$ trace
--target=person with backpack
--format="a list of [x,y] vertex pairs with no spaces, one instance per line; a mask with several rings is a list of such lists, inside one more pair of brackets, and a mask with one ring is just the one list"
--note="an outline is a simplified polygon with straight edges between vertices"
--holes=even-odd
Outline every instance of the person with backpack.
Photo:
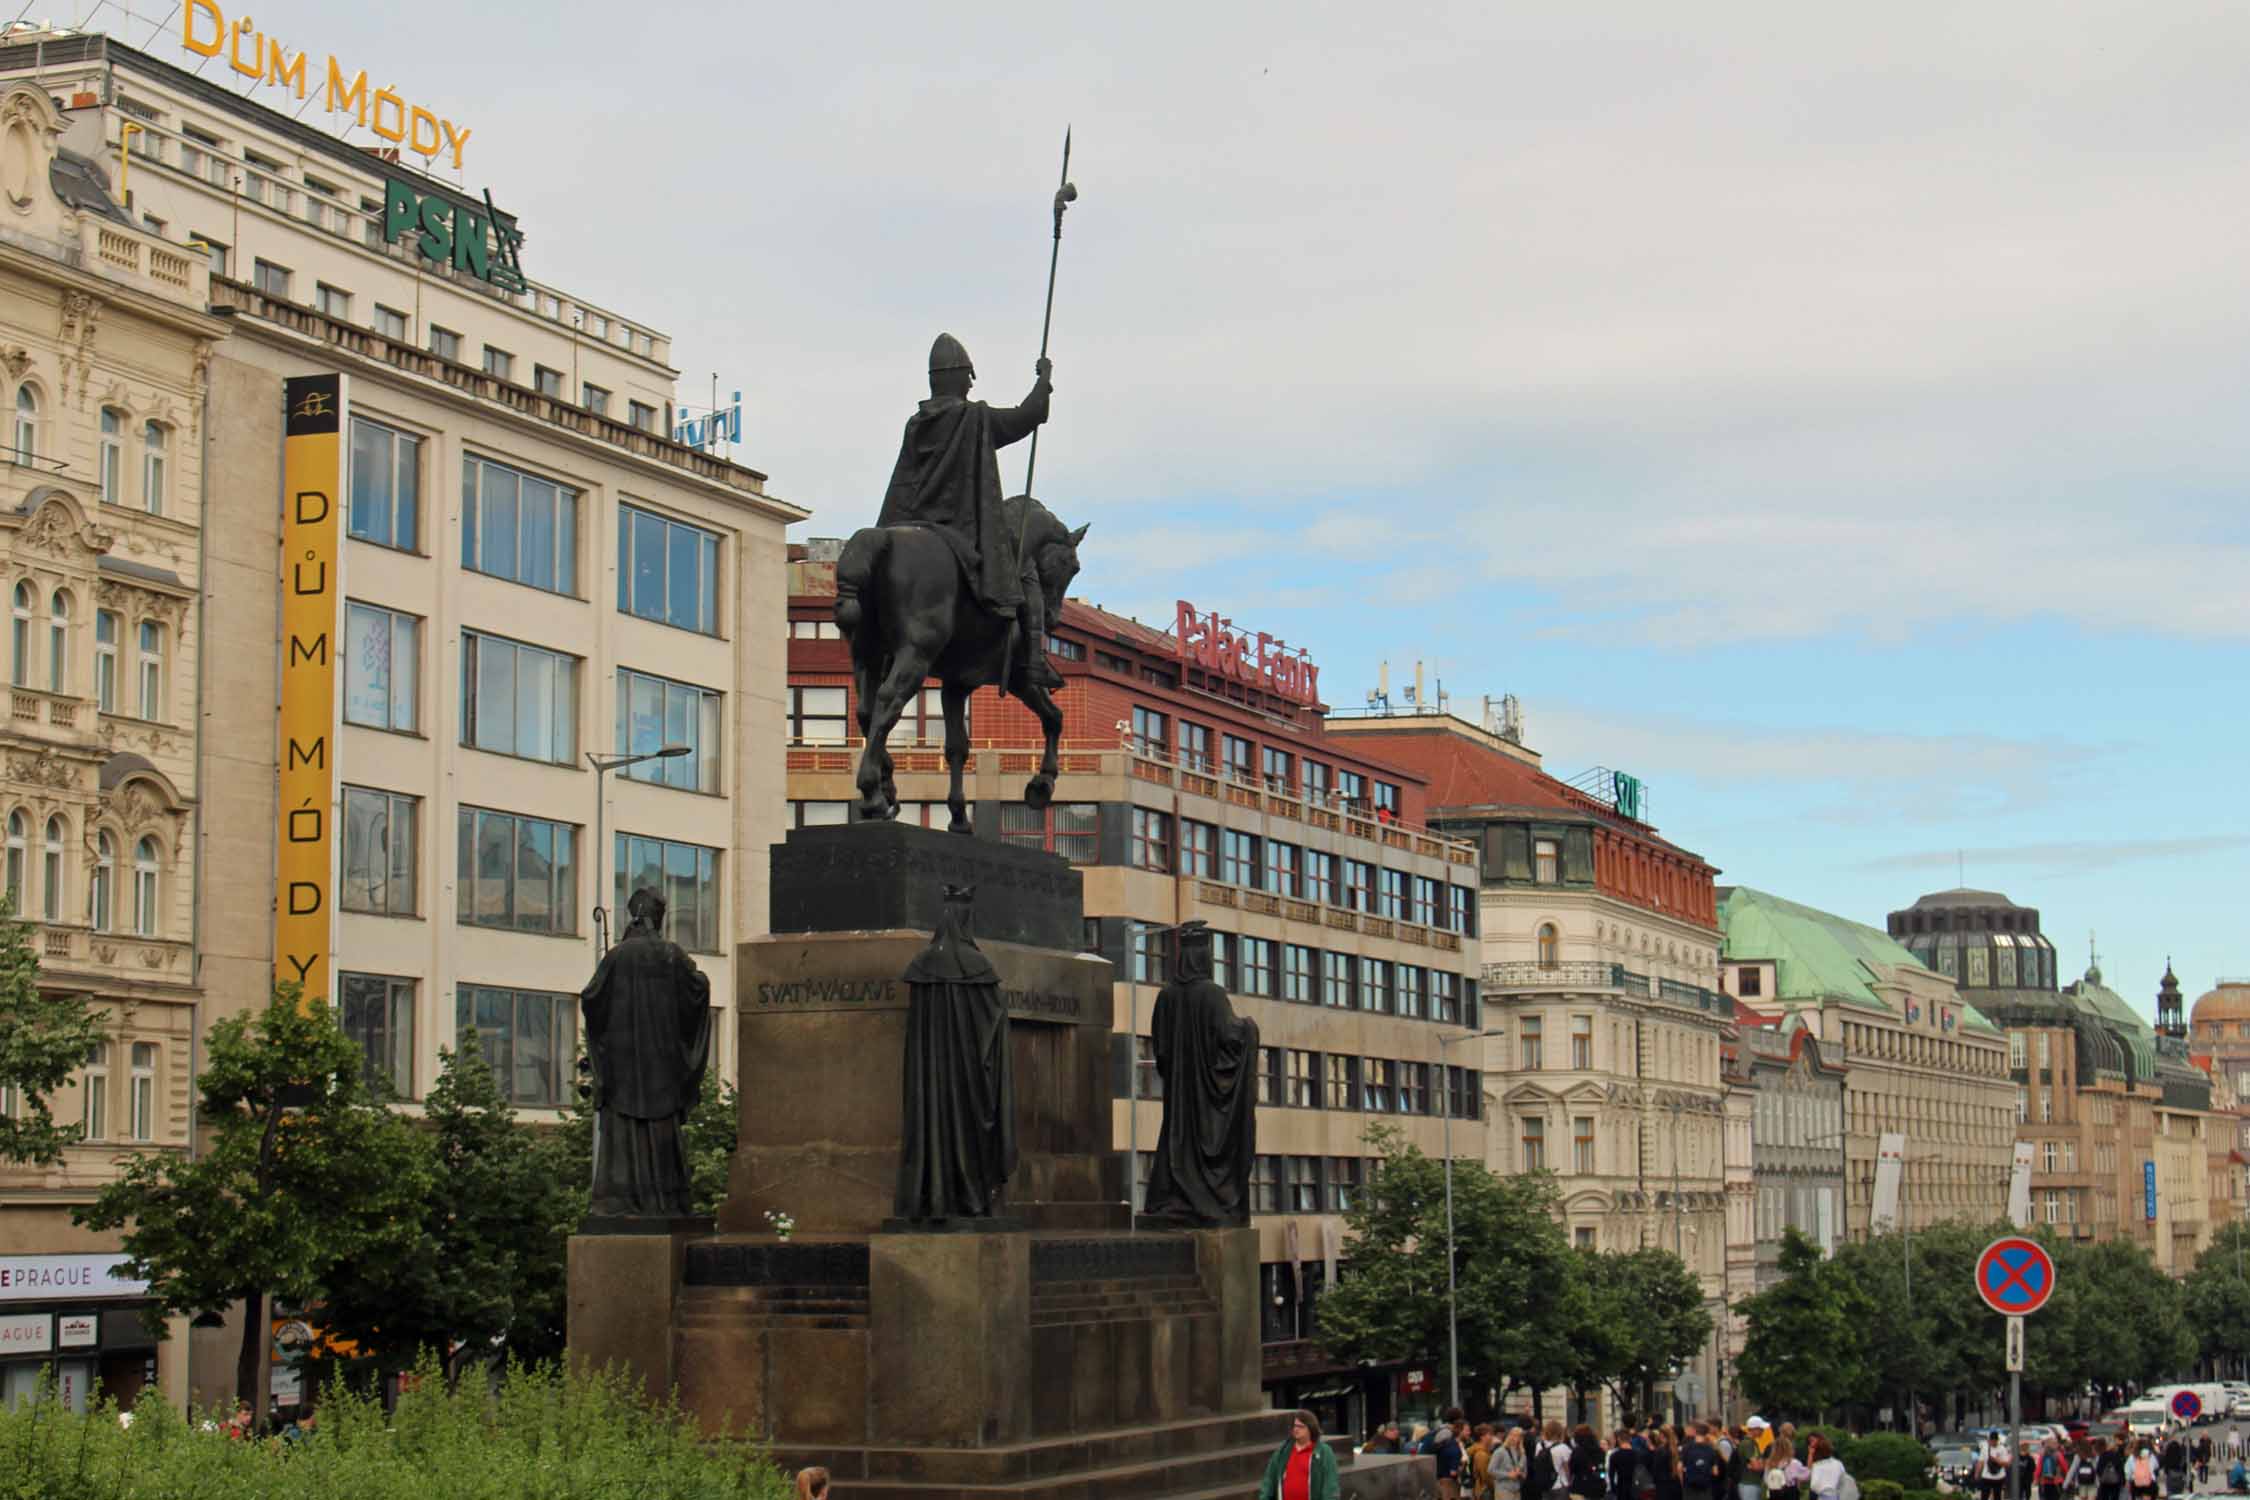
[[[1560,1446],[1561,1424],[1551,1419],[1531,1442],[1521,1489],[1522,1500],[1545,1500],[1556,1490],[1559,1470],[1556,1449]],[[1562,1457],[1567,1459],[1567,1449]]]
[[1438,1426],[1430,1436],[1424,1450],[1435,1459],[1436,1476],[1441,1500],[1461,1500],[1460,1474],[1463,1466],[1464,1448],[1458,1433],[1465,1422],[1465,1414],[1460,1407],[1452,1407],[1443,1412]]
[[2191,1487],[2189,1447],[2179,1433],[2175,1432],[2166,1440],[2161,1451],[2161,1463],[2165,1491],[2168,1496],[2175,1496],[2189,1491]]
[[2199,1485],[2209,1484],[2213,1453],[2213,1445],[2209,1435],[2206,1433],[2199,1436],[2194,1444],[2193,1457],[2196,1479]]
[[2128,1467],[2128,1484],[2133,1500],[2154,1500],[2158,1492],[2158,1466],[2148,1440],[2144,1438],[2136,1441]]
[[1835,1453],[1827,1435],[1816,1432],[1809,1441],[1808,1452],[1812,1461],[1807,1482],[1814,1500],[1860,1500],[1858,1485]]
[[2066,1467],[2056,1440],[2050,1435],[2043,1441],[2036,1461],[2035,1478],[2039,1500],[2061,1500]]
[[1653,1493],[1649,1500],[1683,1500],[1683,1491],[1677,1450],[1670,1433],[1661,1426],[1650,1431],[1649,1450],[1644,1459]]
[[1653,1486],[1647,1476],[1642,1453],[1635,1443],[1635,1434],[1628,1428],[1619,1428],[1608,1456],[1609,1493],[1612,1500],[1642,1500],[1653,1495]]
[[1719,1500],[1719,1489],[1725,1478],[1724,1459],[1710,1440],[1709,1423],[1699,1421],[1691,1425],[1679,1457],[1682,1490],[1686,1500]]
[[1576,1500],[1603,1500],[1607,1493],[1604,1457],[1599,1440],[1588,1425],[1581,1424],[1573,1432],[1570,1445],[1571,1452],[1569,1493]]
[[1764,1476],[1766,1500],[1801,1500],[1804,1485],[1809,1476],[1809,1469],[1796,1458],[1793,1441],[1787,1435],[1775,1439],[1766,1454]]
[[2092,1480],[2096,1500],[2122,1500],[2126,1476],[2126,1460],[2122,1443],[2113,1446],[2106,1438],[2096,1437],[2093,1441]]

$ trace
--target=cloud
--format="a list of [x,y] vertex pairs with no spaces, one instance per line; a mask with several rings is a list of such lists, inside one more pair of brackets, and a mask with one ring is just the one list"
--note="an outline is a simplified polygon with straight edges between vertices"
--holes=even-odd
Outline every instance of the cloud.
[[2150,860],[2183,860],[2250,848],[2250,834],[2147,839],[2075,840],[1953,850],[1932,850],[1888,855],[1860,862],[1855,868],[1872,873],[1927,870],[1952,870],[1965,866],[1981,870],[1995,867],[2051,877],[2091,874]]

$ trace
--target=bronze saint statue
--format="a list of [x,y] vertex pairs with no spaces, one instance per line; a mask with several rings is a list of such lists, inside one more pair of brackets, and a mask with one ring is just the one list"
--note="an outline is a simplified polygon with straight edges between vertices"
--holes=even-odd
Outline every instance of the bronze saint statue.
[[1163,1090],[1162,1112],[1142,1217],[1209,1227],[1246,1225],[1249,1218],[1249,1183],[1255,1151],[1255,1098],[1259,1032],[1254,1018],[1236,1015],[1225,992],[1212,978],[1212,933],[1203,921],[1191,921],[1178,930],[1178,953],[1173,980],[1158,995],[1151,1018],[1151,1039]]
[[910,1222],[993,1217],[1017,1162],[1008,1017],[993,964],[977,947],[972,930],[973,888],[947,885],[941,922],[931,941],[906,968],[909,1008],[903,1072],[903,1130],[894,1211],[897,1220]]
[[709,1058],[711,1022],[708,980],[682,948],[661,935],[667,906],[655,889],[636,889],[628,902],[629,925],[621,940],[605,954],[582,996],[585,1047],[592,1066],[596,1121],[591,1212],[594,1217],[686,1217],[692,1214],[691,1188],[681,1134],[685,1120],[698,1101]]

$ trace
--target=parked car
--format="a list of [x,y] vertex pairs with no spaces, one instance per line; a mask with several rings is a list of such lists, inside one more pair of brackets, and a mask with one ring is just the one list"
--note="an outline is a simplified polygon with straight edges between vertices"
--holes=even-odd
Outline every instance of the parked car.
[[1938,1475],[1944,1481],[1957,1485],[1966,1483],[1982,1451],[1983,1441],[1976,1433],[1941,1433],[1933,1436],[1927,1442],[1933,1456]]

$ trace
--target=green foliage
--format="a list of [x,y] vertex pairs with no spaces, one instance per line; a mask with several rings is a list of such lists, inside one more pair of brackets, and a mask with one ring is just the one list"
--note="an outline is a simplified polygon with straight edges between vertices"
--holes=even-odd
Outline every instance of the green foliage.
[[2222,1225],[2182,1285],[2182,1306],[2189,1325],[2197,1333],[2201,1355],[2209,1360],[2235,1361],[2250,1355],[2250,1225],[2238,1220]]
[[1596,1357],[1588,1380],[1610,1383],[1627,1406],[1646,1404],[1642,1396],[1702,1349],[1714,1328],[1699,1281],[1677,1255],[1658,1247],[1622,1252],[1579,1252],[1576,1269],[1591,1289],[1594,1316],[1583,1337],[1588,1352]]
[[[739,1127],[738,1091],[732,1085],[721,1081],[715,1067],[706,1071],[698,1101],[682,1126],[682,1142],[689,1169],[695,1214],[715,1217],[727,1194],[729,1175]],[[576,1193],[579,1201],[570,1222],[582,1221],[590,1202],[593,1133],[595,1112],[589,1101],[574,1094],[561,1123],[545,1140],[553,1173]]]
[[101,1036],[99,1020],[83,997],[43,993],[38,985],[39,965],[26,924],[14,919],[12,899],[0,895],[0,1089],[13,1090],[18,1102],[13,1115],[0,1114],[0,1164],[52,1165],[60,1161],[65,1147],[78,1141],[82,1127],[55,1123],[46,1099],[84,1064]]
[[1934,1460],[1929,1450],[1921,1442],[1900,1432],[1873,1432],[1852,1440],[1842,1452],[1847,1467],[1861,1483],[1864,1500],[1883,1500],[1874,1490],[1874,1484],[1887,1484],[1891,1492],[1889,1500],[1900,1500],[1903,1490],[1928,1488],[1934,1479]]
[[425,1125],[414,1134],[430,1183],[412,1228],[375,1253],[357,1256],[327,1277],[319,1320],[328,1334],[350,1340],[383,1372],[408,1368],[425,1353],[438,1360],[450,1381],[465,1363],[496,1358],[503,1350],[534,1358],[560,1349],[565,1244],[582,1208],[582,1195],[556,1176],[533,1131],[519,1124],[471,1029],[463,1034],[459,1051],[441,1051],[441,1072],[425,1103]]
[[1874,1310],[1869,1300],[1836,1262],[1822,1258],[1817,1247],[1794,1228],[1786,1230],[1779,1260],[1780,1281],[1737,1307],[1746,1325],[1745,1344],[1736,1369],[1744,1391],[1769,1420],[1781,1415],[1816,1416],[1836,1406],[1865,1399],[1875,1387],[1875,1373],[1867,1358],[1864,1339]]
[[1901,1485],[1888,1479],[1865,1479],[1854,1470],[1854,1477],[1859,1479],[1863,1500],[1902,1500],[1905,1492]]
[[209,1143],[195,1159],[150,1152],[123,1159],[120,1176],[73,1216],[85,1228],[119,1230],[134,1275],[148,1279],[152,1298],[169,1314],[200,1314],[247,1301],[237,1389],[247,1399],[262,1394],[257,1357],[263,1293],[291,1303],[310,1303],[347,1264],[364,1258],[390,1265],[412,1251],[430,1181],[428,1158],[407,1123],[365,1093],[360,1049],[340,1031],[324,999],[300,1005],[296,985],[281,985],[263,1012],[228,1017],[211,1028],[199,1090]]
[[622,1380],[559,1374],[553,1367],[510,1369],[495,1395],[479,1380],[450,1389],[427,1362],[421,1379],[388,1416],[374,1399],[331,1389],[321,1401],[316,1431],[301,1441],[236,1442],[195,1428],[154,1395],[137,1406],[129,1430],[106,1405],[76,1418],[47,1401],[0,1412],[0,1495],[10,1500],[87,1497],[91,1500],[298,1500],[310,1496],[348,1496],[355,1500],[612,1500],[660,1496],[672,1500],[788,1500],[794,1487],[754,1443],[707,1444],[679,1412],[636,1404]]
[[1932,1489],[1908,1489],[1903,1493],[1902,1500],[1950,1500],[1944,1492]]

